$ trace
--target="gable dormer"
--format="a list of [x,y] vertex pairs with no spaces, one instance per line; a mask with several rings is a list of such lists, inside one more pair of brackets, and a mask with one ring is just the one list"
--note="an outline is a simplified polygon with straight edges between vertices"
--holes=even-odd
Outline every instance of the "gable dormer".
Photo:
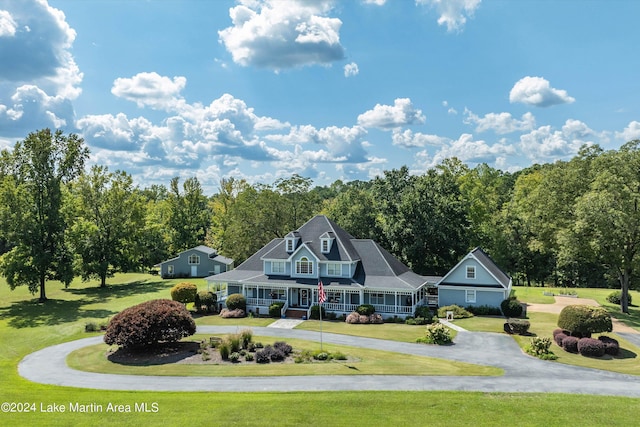
[[295,231],[288,233],[285,237],[285,244],[286,252],[290,254],[294,252],[300,240],[300,236],[299,232]]
[[333,232],[325,232],[320,236],[321,250],[322,253],[325,254],[329,253],[331,250],[332,245],[335,239],[335,236]]

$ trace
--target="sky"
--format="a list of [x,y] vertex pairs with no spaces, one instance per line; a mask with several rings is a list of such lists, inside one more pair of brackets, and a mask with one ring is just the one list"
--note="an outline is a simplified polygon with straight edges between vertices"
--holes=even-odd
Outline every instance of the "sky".
[[140,188],[196,176],[209,194],[216,192],[221,178],[245,179],[251,183],[272,183],[295,173],[312,179],[315,185],[328,185],[337,180],[369,180],[405,165],[417,175],[454,156],[473,168],[480,162],[511,173],[534,164],[571,159],[583,144],[596,144],[612,150],[640,136],[640,32],[636,31],[640,2],[633,0],[313,0],[0,0],[0,149],[9,148],[32,132],[47,127],[81,135],[91,151],[90,165],[99,164],[130,173]]

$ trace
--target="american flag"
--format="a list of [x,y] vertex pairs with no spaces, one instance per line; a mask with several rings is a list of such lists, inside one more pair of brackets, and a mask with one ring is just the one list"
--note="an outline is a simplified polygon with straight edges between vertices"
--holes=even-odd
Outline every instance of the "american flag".
[[320,305],[326,301],[326,295],[323,286],[322,281],[319,281],[318,286],[318,301]]

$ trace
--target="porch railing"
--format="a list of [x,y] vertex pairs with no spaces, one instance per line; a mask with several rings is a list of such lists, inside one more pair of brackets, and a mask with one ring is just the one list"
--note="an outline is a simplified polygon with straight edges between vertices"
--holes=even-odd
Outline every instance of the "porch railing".
[[375,311],[379,313],[384,313],[407,314],[411,314],[415,311],[413,306],[398,306],[380,305],[374,304]]
[[288,299],[287,301],[285,301],[283,306],[281,310],[281,318],[285,318],[286,317],[286,313],[289,307],[288,303]]
[[286,305],[286,300],[267,298],[248,298],[247,297],[246,302],[248,306],[264,306],[268,307],[272,304],[278,302],[284,302]]

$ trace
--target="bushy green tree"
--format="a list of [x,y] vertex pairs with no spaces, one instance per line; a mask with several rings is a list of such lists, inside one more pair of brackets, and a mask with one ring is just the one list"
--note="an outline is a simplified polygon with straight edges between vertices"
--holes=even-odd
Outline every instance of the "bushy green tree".
[[578,335],[581,337],[590,337],[592,333],[608,332],[612,332],[612,323],[611,316],[604,308],[584,305],[570,305],[563,308],[559,315],[557,324],[559,328],[570,331],[572,335]]

